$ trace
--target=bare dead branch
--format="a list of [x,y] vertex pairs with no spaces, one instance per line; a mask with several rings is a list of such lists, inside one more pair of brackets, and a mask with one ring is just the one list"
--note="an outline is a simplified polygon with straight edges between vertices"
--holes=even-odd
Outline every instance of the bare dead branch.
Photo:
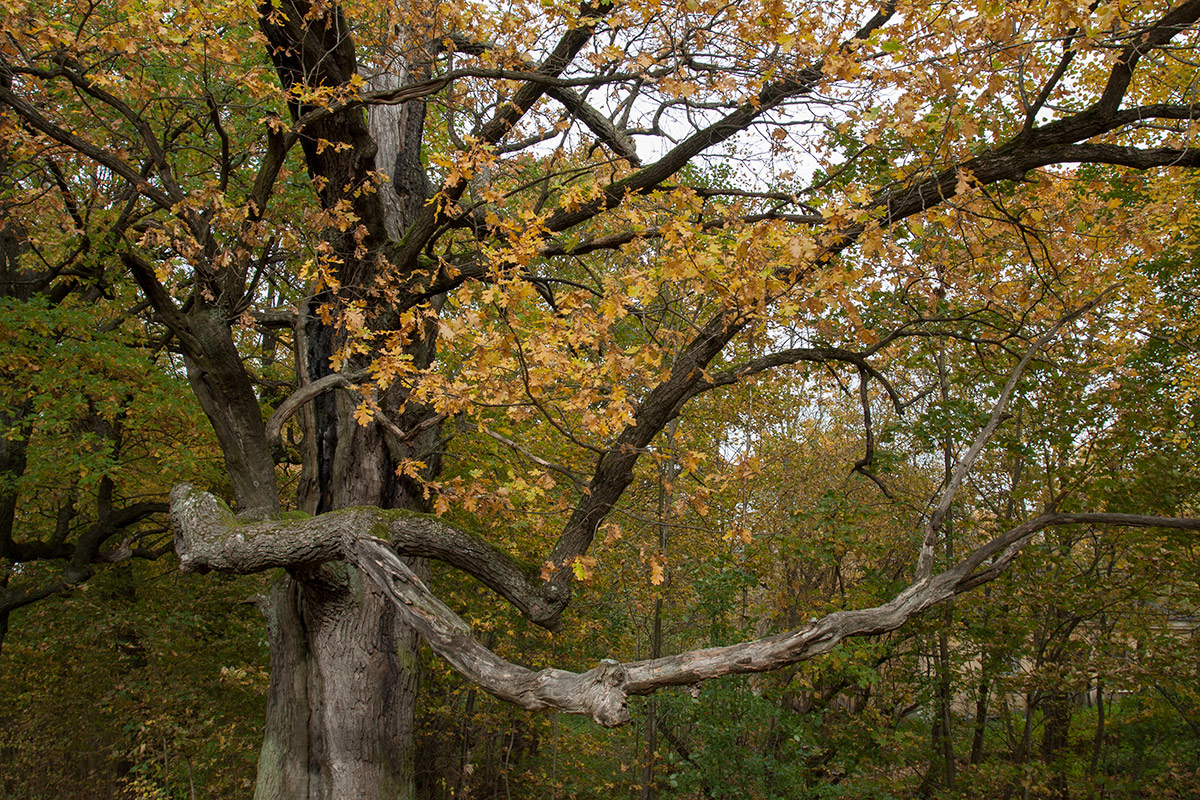
[[[598,666],[581,674],[557,669],[532,670],[506,661],[477,641],[466,622],[436,598],[383,541],[360,537],[352,543],[349,558],[378,584],[423,636],[430,647],[467,678],[498,697],[527,709],[554,709],[567,713],[589,715],[598,723],[611,728],[630,721],[627,702],[630,695],[646,695],[670,686],[691,685],[724,675],[765,672],[805,661],[827,652],[847,638],[881,634],[899,628],[918,613],[999,576],[1034,534],[1051,526],[1083,523],[1200,531],[1200,519],[1097,513],[1047,513],[1011,530],[979,548],[952,569],[915,581],[880,607],[835,612],[792,631],[734,645],[695,650],[676,655],[627,663],[605,660]],[[986,559],[1003,551],[991,564]]]

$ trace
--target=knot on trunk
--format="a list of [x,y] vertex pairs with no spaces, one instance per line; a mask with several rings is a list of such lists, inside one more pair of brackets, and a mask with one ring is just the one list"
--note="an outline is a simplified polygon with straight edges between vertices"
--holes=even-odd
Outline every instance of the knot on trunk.
[[589,671],[587,675],[589,679],[580,688],[580,705],[588,709],[593,720],[605,727],[616,727],[629,722],[630,718],[627,703],[628,697],[625,687],[627,680],[626,668],[620,663],[610,659],[603,659],[597,667]]
[[180,559],[180,569],[184,572],[204,571],[207,567],[195,564],[194,543],[212,530],[229,526],[236,520],[232,511],[214,495],[199,490],[187,483],[180,483],[173,488],[170,495],[170,517],[175,534],[174,541],[176,553]]

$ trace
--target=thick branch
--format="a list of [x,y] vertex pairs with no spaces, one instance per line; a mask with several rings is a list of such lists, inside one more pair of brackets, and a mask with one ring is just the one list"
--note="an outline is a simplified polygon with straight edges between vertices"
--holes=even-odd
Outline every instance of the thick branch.
[[624,664],[609,659],[584,674],[555,669],[531,670],[504,660],[474,639],[469,625],[432,595],[422,582],[383,542],[363,538],[354,543],[350,558],[376,581],[433,648],[460,673],[494,695],[527,709],[550,709],[591,716],[596,722],[611,727],[630,721],[627,702],[630,695],[647,695],[665,687],[694,684],[723,675],[765,672],[808,660],[831,650],[846,638],[880,634],[899,628],[914,615],[998,576],[1033,535],[1050,526],[1080,523],[1200,531],[1200,520],[1103,513],[1046,513],[1006,533],[974,551],[955,568],[914,583],[885,604],[872,608],[835,612],[795,630],[762,639]]
[[266,425],[266,435],[268,443],[275,448],[279,443],[283,425],[307,403],[324,393],[333,389],[350,387],[354,382],[366,377],[365,371],[349,375],[339,373],[332,373],[302,386],[283,401],[270,416]]
[[[555,565],[564,566],[575,557],[584,554],[590,546],[598,526],[633,479],[633,469],[641,453],[665,426],[678,415],[683,406],[693,395],[693,387],[703,379],[705,368],[745,324],[745,320],[720,314],[712,319],[693,339],[676,360],[669,377],[649,392],[635,412],[634,421],[619,434],[612,446],[600,457],[590,482],[590,493],[584,496],[570,518],[552,552],[550,559]],[[571,570],[560,569],[551,580],[565,591],[571,580]]]
[[134,251],[125,251],[120,254],[120,258],[128,269],[161,320],[186,349],[189,354],[199,354],[203,352],[203,345],[195,335],[185,314],[178,307],[168,291],[159,281],[154,267]]
[[215,570],[245,574],[278,567],[299,568],[351,557],[355,541],[366,538],[386,539],[401,554],[437,559],[467,572],[511,602],[530,620],[551,630],[558,628],[559,590],[541,580],[539,568],[521,562],[476,535],[421,513],[372,507],[349,508],[302,519],[241,522],[217,497],[181,483],[171,493],[171,514],[175,532],[175,543],[183,571]]
[[76,542],[39,540],[11,543],[5,556],[15,562],[26,562],[65,559],[70,561],[72,567],[82,573],[88,571],[88,565],[99,557],[99,549],[107,541],[121,532],[155,514],[161,514],[168,510],[167,505],[161,502],[145,501],[118,508],[85,529]]

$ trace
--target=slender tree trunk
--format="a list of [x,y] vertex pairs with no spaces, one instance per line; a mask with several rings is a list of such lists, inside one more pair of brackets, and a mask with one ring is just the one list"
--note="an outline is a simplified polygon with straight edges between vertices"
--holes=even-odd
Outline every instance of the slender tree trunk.
[[[13,536],[18,496],[16,481],[25,473],[28,442],[24,430],[22,434],[11,439],[0,436],[0,558],[7,558],[11,557],[14,540]],[[19,426],[25,428],[24,419],[28,413],[27,408],[23,408],[10,415],[6,410],[0,409],[0,429],[11,430]]]
[[24,419],[28,414],[28,403],[24,408],[17,410],[11,415],[5,410],[0,409],[0,430],[13,430],[19,425],[22,429],[20,434],[10,439],[0,435],[0,649],[2,649],[8,629],[9,616],[13,607],[4,602],[6,589],[13,573],[14,547],[14,530],[18,497],[16,482],[25,473],[28,442]]
[[[938,634],[938,656],[936,660],[937,678],[937,707],[938,723],[933,728],[933,745],[935,751],[941,759],[945,788],[954,792],[956,778],[956,767],[953,743],[952,708],[952,673],[950,660],[948,631],[953,628],[954,620],[953,605],[948,603],[943,610],[943,623]],[[953,527],[953,512],[947,512],[942,529],[947,564],[954,564]],[[948,433],[943,442],[944,484],[948,484],[951,479],[954,465],[953,441]],[[942,401],[949,403],[948,382],[944,353],[939,353],[938,364]]]
[[[0,435],[0,599],[7,586],[11,568],[4,561],[11,558],[13,543],[13,529],[17,504],[16,480],[25,472],[28,442],[24,422],[29,413],[29,403],[25,402],[21,408],[0,408],[0,434],[21,429],[21,435]],[[25,233],[9,219],[7,214],[0,214],[0,298],[28,299],[30,285],[22,281],[21,256],[25,249]],[[8,189],[12,182],[12,160],[7,146],[0,144],[0,191]],[[10,608],[0,602],[0,647],[2,647],[8,628]],[[2,76],[0,86],[7,88],[12,84],[11,76]]]
[[[934,746],[941,759],[945,787],[952,792],[955,788],[956,776],[956,765],[953,745],[951,668],[949,650],[948,636],[944,627],[938,634],[938,656],[937,660],[938,696],[937,703],[938,725],[934,726]],[[951,610],[947,608],[944,617],[946,626],[952,624],[953,618]]]
[[[658,743],[658,719],[656,698],[652,695],[647,702],[647,718],[645,732],[645,761],[643,775],[642,800],[651,800],[655,797],[654,778],[656,754]],[[659,553],[665,558],[668,541],[668,528],[666,521],[669,503],[668,481],[673,480],[675,476],[675,466],[673,462],[659,465],[658,512]],[[659,658],[662,654],[663,637],[662,628],[663,603],[661,586],[655,600],[655,605],[651,643],[651,658]],[[668,428],[666,439],[668,448],[672,443],[675,427],[672,423]]]
[[1065,770],[1060,754],[1068,743],[1069,730],[1071,717],[1071,699],[1069,694],[1060,690],[1046,692],[1042,705],[1043,717],[1042,757],[1050,772],[1050,796],[1059,800],[1066,800],[1069,794]]
[[[1024,698],[1024,721],[1021,738],[1018,742],[1013,759],[1015,763],[1024,767],[1023,773],[1027,778],[1030,771],[1028,766],[1032,747],[1033,723],[1039,700],[1039,693],[1035,691],[1026,691]],[[1021,782],[1021,797],[1026,799],[1029,795],[1030,782],[1026,780]]]
[[[657,737],[657,707],[654,695],[647,700],[647,717],[645,731],[645,761],[644,765],[641,797],[645,800],[652,800],[656,795],[654,788],[655,759],[658,744]],[[661,654],[662,630],[662,599],[656,597],[651,646],[651,658],[658,658]]]
[[981,763],[984,751],[986,732],[986,723],[989,704],[989,699],[992,677],[987,657],[985,653],[981,663],[981,672],[976,701],[974,717],[972,742],[969,760],[970,764],[975,765]]
[[1096,708],[1097,712],[1096,729],[1089,768],[1089,777],[1094,780],[1100,764],[1103,750],[1105,734],[1105,712],[1103,688],[1103,679],[1098,677],[1096,685]]

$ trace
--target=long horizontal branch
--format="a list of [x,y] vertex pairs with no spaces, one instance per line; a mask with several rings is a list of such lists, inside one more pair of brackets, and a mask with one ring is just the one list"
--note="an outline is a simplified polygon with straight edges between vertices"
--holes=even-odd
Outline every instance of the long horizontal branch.
[[[662,238],[664,234],[662,228],[656,226],[638,230],[627,230],[585,239],[574,244],[568,244],[561,241],[552,241],[539,247],[538,252],[541,257],[548,257],[568,255],[579,256],[601,250],[616,250],[635,241],[649,241]],[[750,224],[768,221],[780,221],[800,225],[822,225],[826,219],[820,214],[796,214],[773,210],[768,211],[703,220],[699,224],[700,230],[705,232],[723,229],[735,223]]]
[[503,659],[474,639],[469,625],[436,598],[384,542],[365,538],[354,542],[350,559],[374,580],[419,631],[427,643],[456,670],[493,695],[527,709],[553,709],[574,714],[586,714],[603,726],[614,727],[629,721],[628,698],[672,686],[691,685],[724,675],[765,672],[811,659],[829,651],[847,638],[881,634],[897,629],[916,614],[999,576],[1036,533],[1052,526],[1071,524],[1114,525],[1200,531],[1200,519],[1159,517],[1129,514],[1052,512],[1038,516],[983,545],[951,569],[909,585],[888,602],[872,608],[835,612],[797,629],[773,636],[723,647],[699,649],[672,656],[625,663],[608,660],[581,674],[553,668],[534,671]]
[[175,533],[175,546],[184,572],[213,570],[245,574],[276,568],[298,568],[349,558],[356,542],[364,538],[386,539],[401,554],[437,559],[467,572],[512,603],[528,619],[551,630],[557,630],[565,593],[540,579],[540,568],[516,559],[475,534],[425,514],[372,507],[357,507],[324,513],[315,517],[249,522],[239,520],[219,499],[188,484],[179,484],[171,492],[171,515]]
[[719,372],[697,383],[691,390],[692,397],[719,387],[730,386],[747,377],[780,367],[802,363],[825,363],[836,362],[854,365],[873,379],[879,380],[896,408],[902,408],[899,395],[886,377],[871,365],[864,354],[836,347],[816,347],[812,348],[790,348],[753,359],[735,368]]

